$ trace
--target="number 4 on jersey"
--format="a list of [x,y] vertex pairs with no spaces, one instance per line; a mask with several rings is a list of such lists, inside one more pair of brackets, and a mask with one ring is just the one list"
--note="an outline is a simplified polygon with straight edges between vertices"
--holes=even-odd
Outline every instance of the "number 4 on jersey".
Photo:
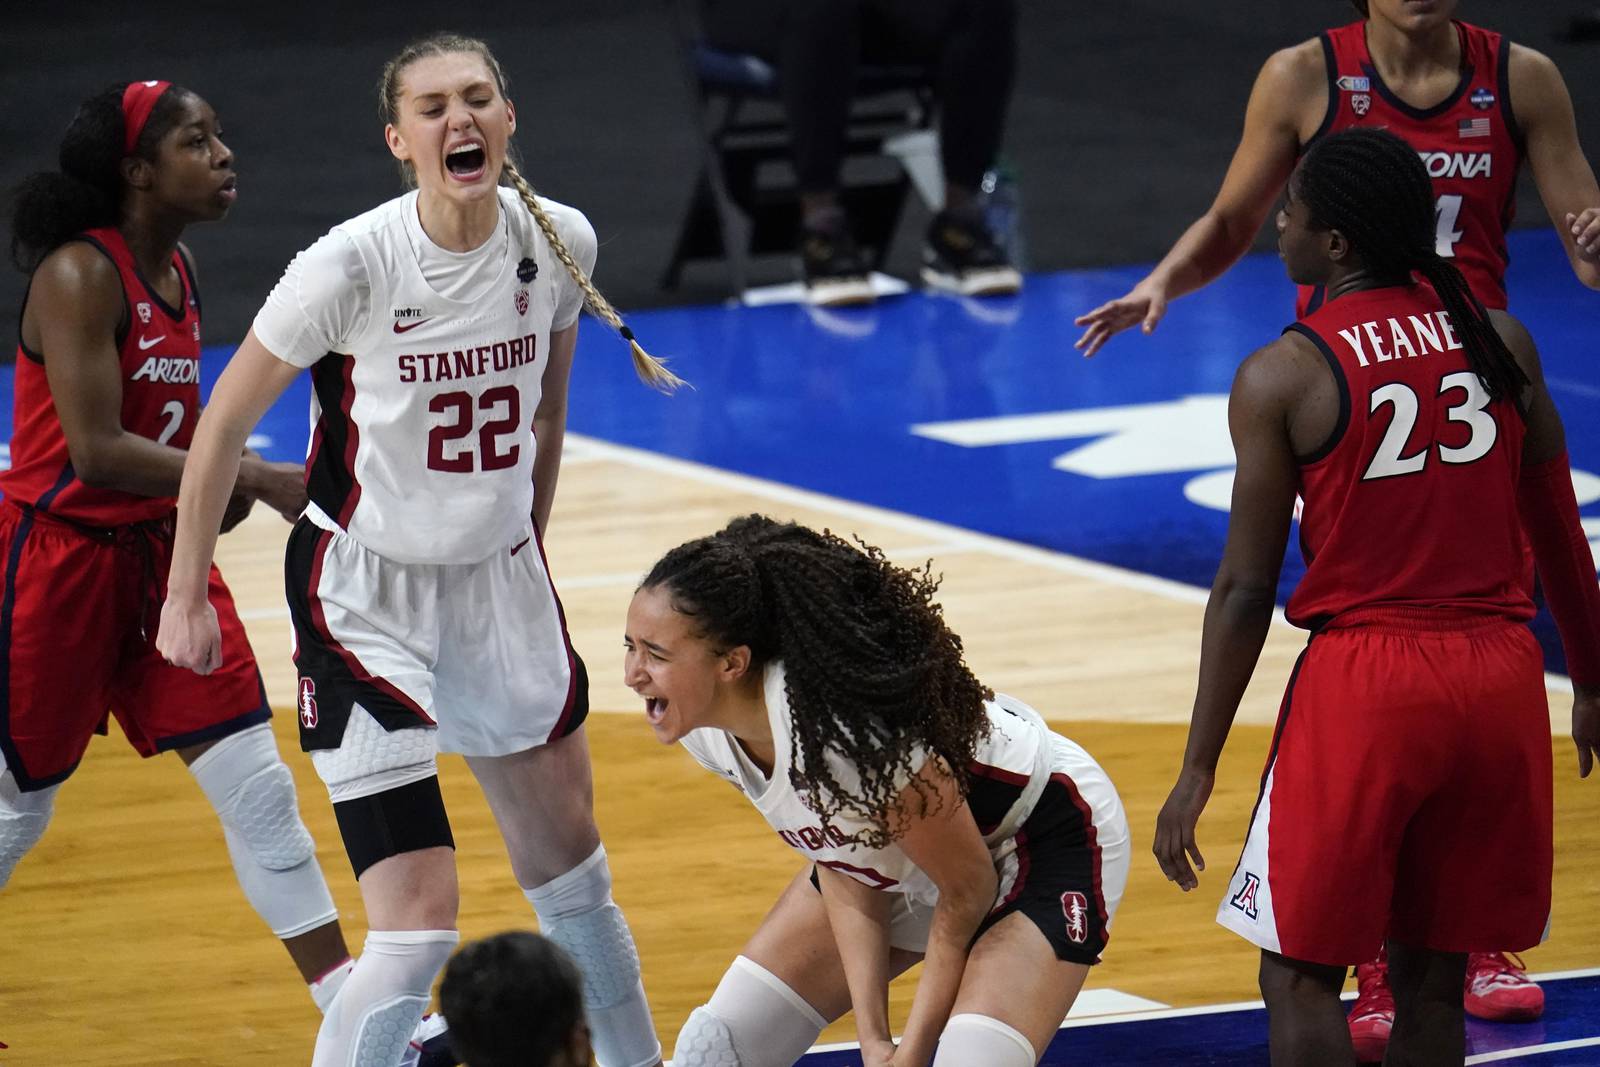
[[1456,228],[1464,197],[1458,194],[1440,195],[1436,201],[1436,255],[1447,258],[1453,258],[1455,254],[1455,245],[1463,237],[1463,231]]

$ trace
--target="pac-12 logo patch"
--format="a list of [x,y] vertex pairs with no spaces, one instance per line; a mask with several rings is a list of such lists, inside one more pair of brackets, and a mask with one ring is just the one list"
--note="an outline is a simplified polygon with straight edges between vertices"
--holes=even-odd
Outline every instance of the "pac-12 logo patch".
[[315,695],[316,691],[314,681],[308,677],[302,677],[299,681],[299,695],[298,699],[299,717],[302,726],[308,729],[314,729],[319,722],[318,707]]
[[141,323],[147,325],[151,322],[152,316],[152,312],[151,305],[147,302],[138,302],[136,306],[136,311]]
[[1369,94],[1365,93],[1357,93],[1352,95],[1350,99],[1353,112],[1358,116],[1364,116],[1370,110],[1371,102],[1371,98]]
[[1260,877],[1248,871],[1244,873],[1245,883],[1236,894],[1230,898],[1230,905],[1245,914],[1249,919],[1254,920],[1258,918],[1258,897],[1260,885]]
[[1084,894],[1076,891],[1067,891],[1060,896],[1067,936],[1075,944],[1085,944],[1089,931],[1089,922],[1088,901]]
[[526,287],[517,290],[514,299],[514,305],[519,315],[525,315],[529,306],[529,297]]

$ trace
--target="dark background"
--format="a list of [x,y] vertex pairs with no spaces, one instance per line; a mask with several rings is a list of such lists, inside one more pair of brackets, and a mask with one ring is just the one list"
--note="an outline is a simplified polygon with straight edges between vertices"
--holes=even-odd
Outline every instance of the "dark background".
[[[605,0],[442,3],[200,5],[151,0],[128,5],[32,0],[9,11],[2,30],[8,62],[0,67],[0,184],[9,189],[29,171],[53,167],[58,139],[80,99],[112,83],[159,76],[192,87],[216,106],[240,173],[240,199],[226,223],[192,228],[187,237],[199,260],[210,341],[236,343],[289,258],[333,225],[396,194],[401,186],[382,139],[374,85],[384,60],[411,38],[443,28],[484,37],[505,66],[519,118],[518,143],[535,187],[588,213],[602,241],[597,280],[621,308],[715,300],[724,295],[722,271],[709,264],[693,268],[676,294],[655,290],[693,184],[699,158],[668,0]],[[1242,0],[1214,3],[1150,0],[1091,3],[1020,0],[1021,58],[1005,149],[1018,173],[1030,269],[1042,270],[1155,260],[1209,203],[1236,142],[1249,87],[1268,53],[1355,17],[1345,0]],[[1595,6],[1582,0],[1466,0],[1457,13],[1553,56],[1573,93],[1582,140],[1592,150],[1600,141],[1600,44],[1567,44],[1556,37],[1572,15]],[[889,267],[904,276],[913,273],[925,212],[916,204],[904,222]],[[13,338],[24,279],[13,268],[0,283],[0,337]],[[1547,219],[1525,174],[1517,206],[1520,224],[1547,225]],[[788,278],[787,263],[768,262],[764,280]]]

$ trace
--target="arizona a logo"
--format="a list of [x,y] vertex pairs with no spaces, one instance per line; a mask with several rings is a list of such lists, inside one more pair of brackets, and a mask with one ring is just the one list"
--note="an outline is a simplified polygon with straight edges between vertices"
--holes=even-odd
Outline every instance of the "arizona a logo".
[[1350,98],[1352,109],[1357,116],[1364,116],[1370,110],[1371,102],[1371,98],[1370,94],[1364,93],[1354,93]]
[[1243,886],[1229,901],[1230,905],[1245,914],[1249,919],[1254,920],[1258,918],[1258,904],[1257,900],[1260,886],[1260,877],[1247,871],[1244,875],[1245,881]]
[[299,695],[298,699],[299,717],[302,726],[308,729],[313,729],[317,726],[319,719],[317,702],[315,696],[316,691],[314,681],[308,677],[301,677],[299,683]]
[[1087,940],[1089,923],[1088,918],[1088,903],[1084,894],[1074,891],[1061,894],[1061,904],[1065,920],[1067,936],[1074,944],[1083,944]]

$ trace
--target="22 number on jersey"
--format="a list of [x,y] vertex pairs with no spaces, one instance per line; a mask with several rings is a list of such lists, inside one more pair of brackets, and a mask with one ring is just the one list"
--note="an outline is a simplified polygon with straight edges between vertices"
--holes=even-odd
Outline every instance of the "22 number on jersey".
[[477,470],[492,471],[516,467],[520,457],[521,443],[506,444],[500,439],[519,434],[522,422],[520,396],[517,387],[509,384],[489,388],[476,397],[464,390],[436,394],[429,400],[428,411],[447,416],[447,421],[431,428],[428,435],[427,465],[429,469],[450,473],[471,473]]

